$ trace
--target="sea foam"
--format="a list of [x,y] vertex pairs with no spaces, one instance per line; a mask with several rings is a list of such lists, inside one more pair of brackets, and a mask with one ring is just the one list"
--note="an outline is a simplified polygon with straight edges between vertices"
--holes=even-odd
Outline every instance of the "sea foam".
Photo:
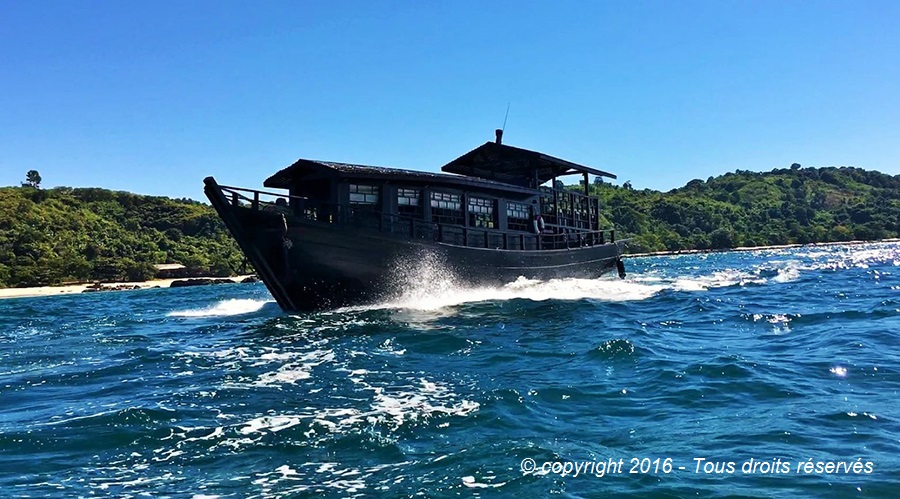
[[166,315],[173,317],[203,317],[230,316],[251,313],[259,311],[265,304],[275,302],[271,300],[243,299],[227,299],[219,302],[209,307],[197,309],[191,309],[171,312]]

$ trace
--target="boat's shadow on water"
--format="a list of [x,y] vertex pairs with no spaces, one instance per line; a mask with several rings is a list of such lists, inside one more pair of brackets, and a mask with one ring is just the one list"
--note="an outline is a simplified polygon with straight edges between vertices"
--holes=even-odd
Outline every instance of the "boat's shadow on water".
[[444,329],[440,320],[456,316],[457,310],[447,310],[429,311],[382,308],[322,311],[303,313],[285,313],[274,304],[271,312],[254,314],[253,319],[243,327],[243,334],[253,336],[260,335],[271,338],[287,338],[294,337],[311,339],[332,336],[380,334],[386,331]]
[[395,334],[449,333],[455,335],[464,335],[475,331],[503,333],[507,330],[523,332],[539,329],[541,335],[567,334],[574,329],[601,327],[609,321],[628,314],[629,304],[622,302],[609,302],[589,298],[558,300],[517,298],[510,299],[474,301],[433,308],[410,308],[381,305],[366,307],[357,307],[305,313],[282,313],[273,302],[241,322],[242,335],[246,337],[260,337],[280,339],[314,340],[342,336],[380,336],[386,333]]

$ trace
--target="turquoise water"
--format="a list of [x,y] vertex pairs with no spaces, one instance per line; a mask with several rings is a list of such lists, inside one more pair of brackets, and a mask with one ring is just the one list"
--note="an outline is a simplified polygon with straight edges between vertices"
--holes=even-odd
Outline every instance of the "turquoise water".
[[834,497],[894,497],[900,488],[900,352],[900,244],[891,243],[631,259],[628,279],[520,281],[499,288],[464,289],[433,264],[404,271],[427,282],[375,306],[304,315],[282,314],[260,283],[0,300],[0,495],[43,497],[101,496],[132,497],[483,496]]

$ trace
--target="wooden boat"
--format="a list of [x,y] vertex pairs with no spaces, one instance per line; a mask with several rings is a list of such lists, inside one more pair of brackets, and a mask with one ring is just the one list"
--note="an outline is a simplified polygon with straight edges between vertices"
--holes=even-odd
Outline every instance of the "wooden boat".
[[[621,277],[625,276],[621,260],[623,241],[616,241],[614,230],[599,226],[599,199],[589,196],[589,175],[615,178],[614,175],[537,152],[501,144],[502,132],[498,130],[496,140],[482,145],[441,167],[444,174],[301,159],[268,178],[263,185],[288,192],[263,191],[219,185],[212,176],[204,179],[206,195],[278,304],[286,311],[316,310],[364,304],[387,298],[418,262],[435,262],[453,274],[457,281],[474,285],[508,283],[521,276],[542,280],[567,277],[594,278],[617,268]],[[557,187],[557,177],[579,173],[584,179],[584,193]]]

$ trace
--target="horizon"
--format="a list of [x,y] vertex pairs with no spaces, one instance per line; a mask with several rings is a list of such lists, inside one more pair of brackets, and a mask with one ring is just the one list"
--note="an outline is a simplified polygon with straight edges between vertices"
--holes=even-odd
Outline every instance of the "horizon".
[[[140,196],[165,197],[175,200],[181,200],[186,199],[192,201],[209,204],[208,200],[205,196],[196,198],[176,196],[165,194],[152,194],[124,189],[114,189],[101,186],[43,185],[42,181],[38,188],[43,190],[64,189],[102,189],[117,192],[124,192]],[[718,173],[706,178],[697,178],[689,180],[682,184],[666,190],[631,185],[633,190],[648,190],[652,192],[667,193],[674,190],[685,188],[690,181],[697,180],[705,182],[713,178],[723,177],[728,174],[742,174],[747,172],[757,174],[769,174],[777,170],[790,170],[790,165],[783,167],[778,167],[767,170],[746,170],[740,169]],[[860,168],[852,165],[835,165],[822,167],[801,165],[800,169],[851,168]],[[608,179],[604,177],[602,183],[620,188],[629,180]],[[0,185],[0,189],[27,187],[24,182],[13,185]],[[582,180],[578,179],[574,182],[567,182],[563,179],[557,179],[567,186],[581,185]],[[900,178],[900,174],[892,175],[875,170],[862,169],[866,171]],[[268,188],[260,186],[257,190],[276,193],[279,189],[273,188]],[[596,177],[591,175],[591,183]],[[378,166],[376,165],[357,165],[361,166]],[[541,185],[549,185],[549,181]],[[448,175],[456,175],[449,172]],[[573,175],[573,179],[578,177]]]
[[260,189],[264,178],[302,158],[431,171],[493,138],[493,129],[505,126],[504,142],[614,173],[615,183],[665,192],[690,182],[739,170],[765,172],[799,163],[806,167],[852,166],[889,175],[900,175],[899,113],[900,63],[899,4],[885,1],[804,4],[691,2],[685,6],[656,1],[546,4],[509,2],[432,5],[352,1],[328,5],[267,2],[262,8],[235,1],[148,5],[54,1],[10,4],[0,24],[1,64],[8,69],[0,84],[5,112],[0,119],[0,185],[19,186],[30,169],[42,173],[42,187],[92,187],[203,201],[202,178],[212,175],[225,184]]

